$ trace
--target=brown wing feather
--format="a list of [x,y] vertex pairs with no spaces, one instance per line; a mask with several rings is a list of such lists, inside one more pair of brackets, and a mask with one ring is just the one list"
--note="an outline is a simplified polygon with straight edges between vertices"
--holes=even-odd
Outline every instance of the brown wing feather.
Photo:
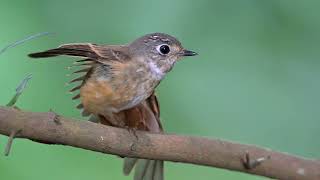
[[29,57],[36,58],[41,58],[52,57],[62,55],[75,56],[84,57],[88,57],[92,59],[96,59],[100,57],[95,51],[93,51],[91,47],[93,45],[90,43],[86,43],[82,44],[66,44],[62,45],[57,48],[35,53],[29,54]]
[[[48,50],[42,52],[38,52],[29,54],[29,57],[36,58],[44,58],[57,56],[62,55],[72,56],[85,57],[85,59],[77,60],[78,64],[75,65],[80,66],[89,66],[72,73],[86,73],[82,76],[80,76],[70,81],[70,83],[76,82],[80,81],[80,85],[75,87],[70,90],[72,92],[80,89],[85,84],[86,80],[90,77],[92,73],[94,68],[99,64],[103,64],[107,65],[115,61],[120,62],[128,60],[129,56],[124,52],[128,52],[125,46],[116,46],[98,45],[90,43],[75,43],[71,44],[64,44],[56,48]],[[87,117],[90,113],[83,109],[82,114]],[[76,99],[80,98],[80,94],[76,94],[72,99]],[[79,106],[83,108],[83,105]]]
[[148,103],[150,108],[153,112],[155,116],[161,130],[162,132],[163,130],[162,125],[160,119],[160,107],[158,102],[157,97],[154,91],[151,96],[147,99],[147,103]]
[[[118,124],[124,124],[124,126],[120,128],[122,128],[126,127],[129,128],[157,133],[163,132],[162,131],[162,126],[160,120],[160,112],[158,103],[156,95],[153,93],[150,97],[136,106],[132,108],[125,110],[113,115],[114,116],[113,118],[123,122]],[[102,121],[102,123],[108,125],[112,124],[108,119],[107,117],[102,117],[101,115]]]
[[102,63],[106,61],[125,61],[129,59],[130,58],[126,52],[130,52],[126,49],[129,47],[125,46],[120,46],[104,45],[100,45],[89,43],[74,43],[72,44],[64,44],[60,46],[57,48],[48,50],[41,52],[32,53],[28,55],[29,57],[36,58],[42,58],[58,56],[60,55],[75,56],[90,58],[90,60],[96,61]]

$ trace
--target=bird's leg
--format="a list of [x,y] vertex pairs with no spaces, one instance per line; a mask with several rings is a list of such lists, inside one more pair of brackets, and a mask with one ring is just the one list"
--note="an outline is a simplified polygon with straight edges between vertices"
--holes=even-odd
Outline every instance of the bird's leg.
[[126,128],[129,133],[130,134],[134,135],[134,137],[138,140],[137,130],[139,130],[135,127],[130,127],[126,125],[125,128],[125,130]]
[[100,123],[106,125],[114,127],[122,128],[127,129],[127,131],[131,134],[133,134],[136,138],[137,140],[138,138],[138,137],[136,133],[137,129],[136,127],[131,127],[127,125],[120,124],[116,124],[112,123],[112,121],[107,118],[106,118],[103,116],[98,116],[100,117],[95,116],[91,116],[89,120],[89,121],[94,122]]

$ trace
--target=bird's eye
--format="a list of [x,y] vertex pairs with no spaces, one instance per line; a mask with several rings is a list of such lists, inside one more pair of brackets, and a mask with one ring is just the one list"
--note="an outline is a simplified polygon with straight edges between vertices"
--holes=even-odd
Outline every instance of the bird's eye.
[[157,50],[160,54],[165,55],[169,53],[170,52],[170,48],[167,44],[163,44],[159,46],[158,45]]

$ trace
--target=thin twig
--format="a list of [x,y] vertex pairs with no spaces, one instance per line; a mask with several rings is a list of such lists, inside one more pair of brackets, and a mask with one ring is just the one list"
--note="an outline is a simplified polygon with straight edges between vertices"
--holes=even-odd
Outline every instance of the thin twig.
[[12,130],[8,139],[8,141],[6,145],[4,155],[7,156],[9,155],[12,145],[14,139],[16,135],[20,132],[22,131],[20,130],[13,130],[13,132]]
[[[16,93],[7,105],[7,106],[11,107],[15,107],[14,106],[18,99],[21,94],[25,88],[28,82],[32,77],[32,75],[30,74],[26,77],[25,77],[16,89]],[[49,32],[41,32],[43,33],[38,33],[27,37],[21,40],[19,40],[13,43],[8,45],[0,50],[0,55],[10,48],[16,47],[18,45],[22,44],[27,41],[43,36],[50,34]],[[17,109],[19,108],[17,107],[16,107]]]
[[52,33],[46,32],[41,32],[43,33],[38,33],[27,37],[21,40],[19,40],[13,43],[8,45],[5,47],[1,49],[0,50],[0,54],[4,53],[6,50],[17,46],[18,45],[22,44],[27,41],[34,39],[38,37],[44,36]]

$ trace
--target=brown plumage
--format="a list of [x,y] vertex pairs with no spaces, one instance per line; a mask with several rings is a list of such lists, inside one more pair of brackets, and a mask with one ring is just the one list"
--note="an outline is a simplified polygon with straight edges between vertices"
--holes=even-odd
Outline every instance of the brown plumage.
[[[163,78],[166,73],[170,71],[177,60],[184,56],[196,55],[196,53],[184,49],[178,40],[171,36],[159,33],[154,33],[142,37],[128,45],[119,46],[103,45],[99,45],[88,43],[66,44],[54,49],[36,53],[28,54],[33,58],[41,58],[52,57],[62,55],[83,57],[84,59],[76,61],[81,66],[87,66],[84,68],[73,73],[86,73],[82,76],[71,80],[71,83],[80,81],[80,85],[76,86],[70,90],[71,92],[80,90],[80,93],[74,96],[73,99],[80,98],[81,102],[76,108],[83,109],[82,114],[85,116],[91,115],[90,121],[99,122],[103,124],[123,128],[129,128],[157,133],[162,133],[163,131],[160,119],[160,114],[159,105],[154,90]],[[124,174],[128,175],[135,166],[135,171],[134,180],[163,180],[163,161],[129,158],[125,158],[123,170]],[[163,49],[163,45],[168,46]],[[170,48],[168,53],[166,48]]]
[[[72,99],[82,98],[82,103],[77,106],[77,108],[83,108],[84,114],[86,116],[93,113],[93,116],[98,115],[101,124],[120,127],[127,127],[139,130],[143,130],[158,133],[162,132],[162,127],[160,123],[159,110],[158,104],[156,96],[152,93],[149,98],[132,108],[118,112],[113,114],[113,119],[116,119],[117,123],[114,123],[113,120],[109,120],[107,116],[103,116],[103,113],[100,114],[104,107],[103,103],[108,102],[109,96],[115,96],[111,89],[110,85],[104,82],[100,83],[93,80],[95,78],[90,79],[91,74],[97,66],[101,66],[101,59],[98,58],[99,61],[90,60],[86,59],[82,60],[78,62],[94,61],[93,65],[89,68],[85,68],[74,72],[75,73],[87,73],[83,76],[81,76],[70,81],[71,83],[81,81],[81,84],[71,89],[71,92],[78,90],[80,90],[80,94],[75,95]],[[135,179],[140,180],[148,176],[148,180],[156,179],[163,180],[163,161],[147,160],[131,158],[125,158],[123,171],[127,176],[135,165],[137,170],[135,175]],[[96,58],[99,56],[93,52],[95,51],[88,52],[93,45],[77,44],[73,45],[63,45],[61,49],[59,48],[38,53],[30,54],[30,57],[37,58],[51,57],[59,55],[68,55],[85,57],[90,55],[90,58]],[[95,97],[96,93],[100,93],[104,95],[105,98]],[[121,64],[118,64],[116,68],[121,69]],[[150,175],[146,174],[148,171]],[[152,177],[156,175],[158,177]],[[89,80],[89,82],[85,82]],[[74,49],[79,48],[81,49]]]

